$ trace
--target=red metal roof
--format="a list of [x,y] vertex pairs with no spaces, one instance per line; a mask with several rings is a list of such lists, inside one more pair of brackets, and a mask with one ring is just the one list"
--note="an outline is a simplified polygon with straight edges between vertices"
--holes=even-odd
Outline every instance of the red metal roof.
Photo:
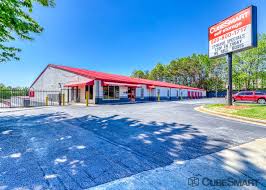
[[[186,86],[169,83],[165,82],[149,80],[145,79],[133,78],[131,77],[114,74],[105,73],[101,72],[94,71],[83,69],[76,68],[65,66],[49,64],[46,68],[50,67],[63,70],[66,71],[92,79],[101,80],[109,82],[129,83],[134,84],[142,84],[146,85],[162,87],[175,88],[183,89],[198,90],[205,90],[203,89],[195,88]],[[34,81],[33,85],[36,81],[37,81],[40,76]],[[42,74],[44,71],[41,73]]]

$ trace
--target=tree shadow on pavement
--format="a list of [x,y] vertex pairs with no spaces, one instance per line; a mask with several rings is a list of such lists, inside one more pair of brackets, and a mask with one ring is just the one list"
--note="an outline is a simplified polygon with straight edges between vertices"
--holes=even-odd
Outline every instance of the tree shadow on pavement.
[[[178,160],[184,161],[196,158],[200,156],[213,153],[231,146],[231,141],[217,138],[211,138],[203,134],[197,127],[187,123],[176,123],[158,122],[154,121],[146,123],[135,119],[123,117],[116,115],[105,117],[101,117],[90,115],[77,118],[61,112],[37,115],[0,116],[0,189],[12,189],[16,188],[43,189],[51,188],[58,189],[82,189],[87,188],[136,174],[145,171],[169,165]],[[241,163],[250,167],[250,163],[246,163],[243,159]],[[257,167],[258,175],[264,174]],[[225,161],[221,161],[221,170]]]

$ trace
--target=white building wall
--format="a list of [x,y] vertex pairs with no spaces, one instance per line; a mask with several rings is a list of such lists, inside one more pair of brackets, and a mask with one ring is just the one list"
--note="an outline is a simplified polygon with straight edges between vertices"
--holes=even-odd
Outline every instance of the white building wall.
[[120,86],[120,92],[119,90],[120,96],[120,98],[127,98],[128,96],[128,87],[122,86]]
[[170,97],[175,97],[176,95],[175,96],[176,92],[176,89],[172,88],[170,90]]
[[139,98],[141,97],[141,87],[137,87],[139,88],[136,88],[136,97]]
[[94,99],[97,98],[104,96],[103,95],[103,91],[102,87],[101,82],[100,80],[95,80],[94,83],[94,93],[95,91],[94,95]]
[[147,97],[152,96],[152,92],[151,91],[148,87],[147,85],[144,85],[143,89],[144,87],[144,96]]
[[80,101],[81,103],[85,103],[86,102],[85,93],[85,88],[81,88],[80,91]]
[[200,91],[202,92],[202,96],[205,97],[206,97],[206,91]]
[[[34,98],[38,99],[40,95],[45,98],[48,95],[53,93],[47,91],[59,91],[62,89],[66,89],[64,86],[65,84],[73,82],[84,82],[88,80],[88,78],[69,72],[51,67],[48,67],[41,75],[38,79],[31,87],[35,92],[36,90],[36,97]],[[84,103],[86,102],[85,95],[85,87],[81,88],[79,88],[80,90],[80,102]],[[68,95],[66,90],[65,92],[64,90],[65,95],[65,99],[66,99]],[[89,100],[89,103],[93,103],[95,101],[93,100]],[[94,97],[95,95],[95,89],[94,91]],[[41,93],[38,96],[37,93]],[[43,101],[45,100],[41,100],[39,101]],[[38,92],[41,91],[43,92]]]
[[45,71],[39,78],[32,86],[31,88],[35,90],[36,90],[55,91],[60,90],[60,84],[62,89],[63,87],[64,89],[64,84],[72,82],[75,82],[80,81],[80,82],[88,80],[88,78],[78,75],[65,71],[58,69],[50,67],[48,67]]
[[156,87],[156,98],[158,94],[158,88],[160,91],[160,97],[168,97],[168,90],[169,92],[169,96],[170,94],[170,88],[162,87]]
[[141,96],[141,91],[142,87],[137,87],[136,90],[136,98],[140,98]]
[[101,85],[101,81],[99,81],[98,85],[99,91],[98,98],[102,98],[103,96],[103,86]]
[[171,97],[174,98],[178,97],[177,96],[177,92],[179,97],[180,96],[179,91],[179,89],[173,88],[171,88],[171,92],[170,90],[171,94]]
[[184,98],[188,97],[188,90],[186,89],[182,89],[180,93],[182,94],[182,98]]
[[149,92],[147,86],[148,85],[141,85],[141,87],[136,88],[136,98],[141,98],[141,89],[144,89],[144,98],[147,97],[149,97]]
[[[38,90],[49,91],[59,91],[61,86],[63,89],[65,84],[73,82],[81,82],[86,81],[89,79],[88,78],[69,72],[51,67],[48,67],[35,83],[33,84],[31,88],[38,91]],[[179,89],[171,88],[161,87],[155,87],[157,88],[151,90],[147,88],[147,85],[142,85],[142,87],[136,88],[136,98],[140,98],[141,96],[141,88],[145,89],[144,90],[144,97],[147,97],[146,98],[150,96],[157,97],[157,90],[160,89],[160,97],[167,97],[168,93],[167,94],[168,90],[170,95],[172,97],[177,97],[177,92],[178,90],[178,95],[183,97],[184,98],[188,97],[188,90],[186,89]],[[95,97],[100,98],[104,97],[103,96],[103,88],[100,80],[95,80],[94,84],[94,99],[95,101]],[[123,98],[127,98],[128,87],[126,87],[120,86],[120,97]],[[85,97],[85,88],[81,88],[80,93],[80,101],[85,103],[86,102]],[[202,92],[202,97],[206,96],[206,91],[199,91]],[[90,103],[93,103],[93,100],[89,100]],[[191,92],[196,90],[189,90]],[[151,92],[152,90],[153,94]]]
[[[79,87],[80,91],[80,102],[82,103],[86,103],[85,88],[86,87]],[[94,102],[96,95],[96,89],[94,84],[93,89],[93,99],[89,99],[88,102],[91,103],[95,103],[95,100]]]

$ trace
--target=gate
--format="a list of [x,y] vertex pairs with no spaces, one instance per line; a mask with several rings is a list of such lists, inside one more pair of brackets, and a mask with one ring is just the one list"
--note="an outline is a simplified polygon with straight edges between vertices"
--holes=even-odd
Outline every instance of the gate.
[[67,104],[68,101],[65,99],[70,96],[69,95],[69,91],[64,89],[57,91],[46,91],[36,90],[32,91],[27,89],[3,89],[5,90],[0,89],[0,108],[6,108],[25,107],[29,107],[50,106],[56,106],[63,105]]

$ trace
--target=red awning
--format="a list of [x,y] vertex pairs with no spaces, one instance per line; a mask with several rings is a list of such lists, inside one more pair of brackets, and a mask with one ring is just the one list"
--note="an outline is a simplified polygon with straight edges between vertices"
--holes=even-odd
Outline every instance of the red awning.
[[110,82],[103,82],[103,86],[108,86],[109,85],[116,86],[120,86],[135,87],[141,87],[141,85],[135,84],[122,83]]
[[94,79],[89,79],[91,80],[83,81],[70,82],[64,85],[64,87],[74,87],[83,86],[90,85],[94,85]]

